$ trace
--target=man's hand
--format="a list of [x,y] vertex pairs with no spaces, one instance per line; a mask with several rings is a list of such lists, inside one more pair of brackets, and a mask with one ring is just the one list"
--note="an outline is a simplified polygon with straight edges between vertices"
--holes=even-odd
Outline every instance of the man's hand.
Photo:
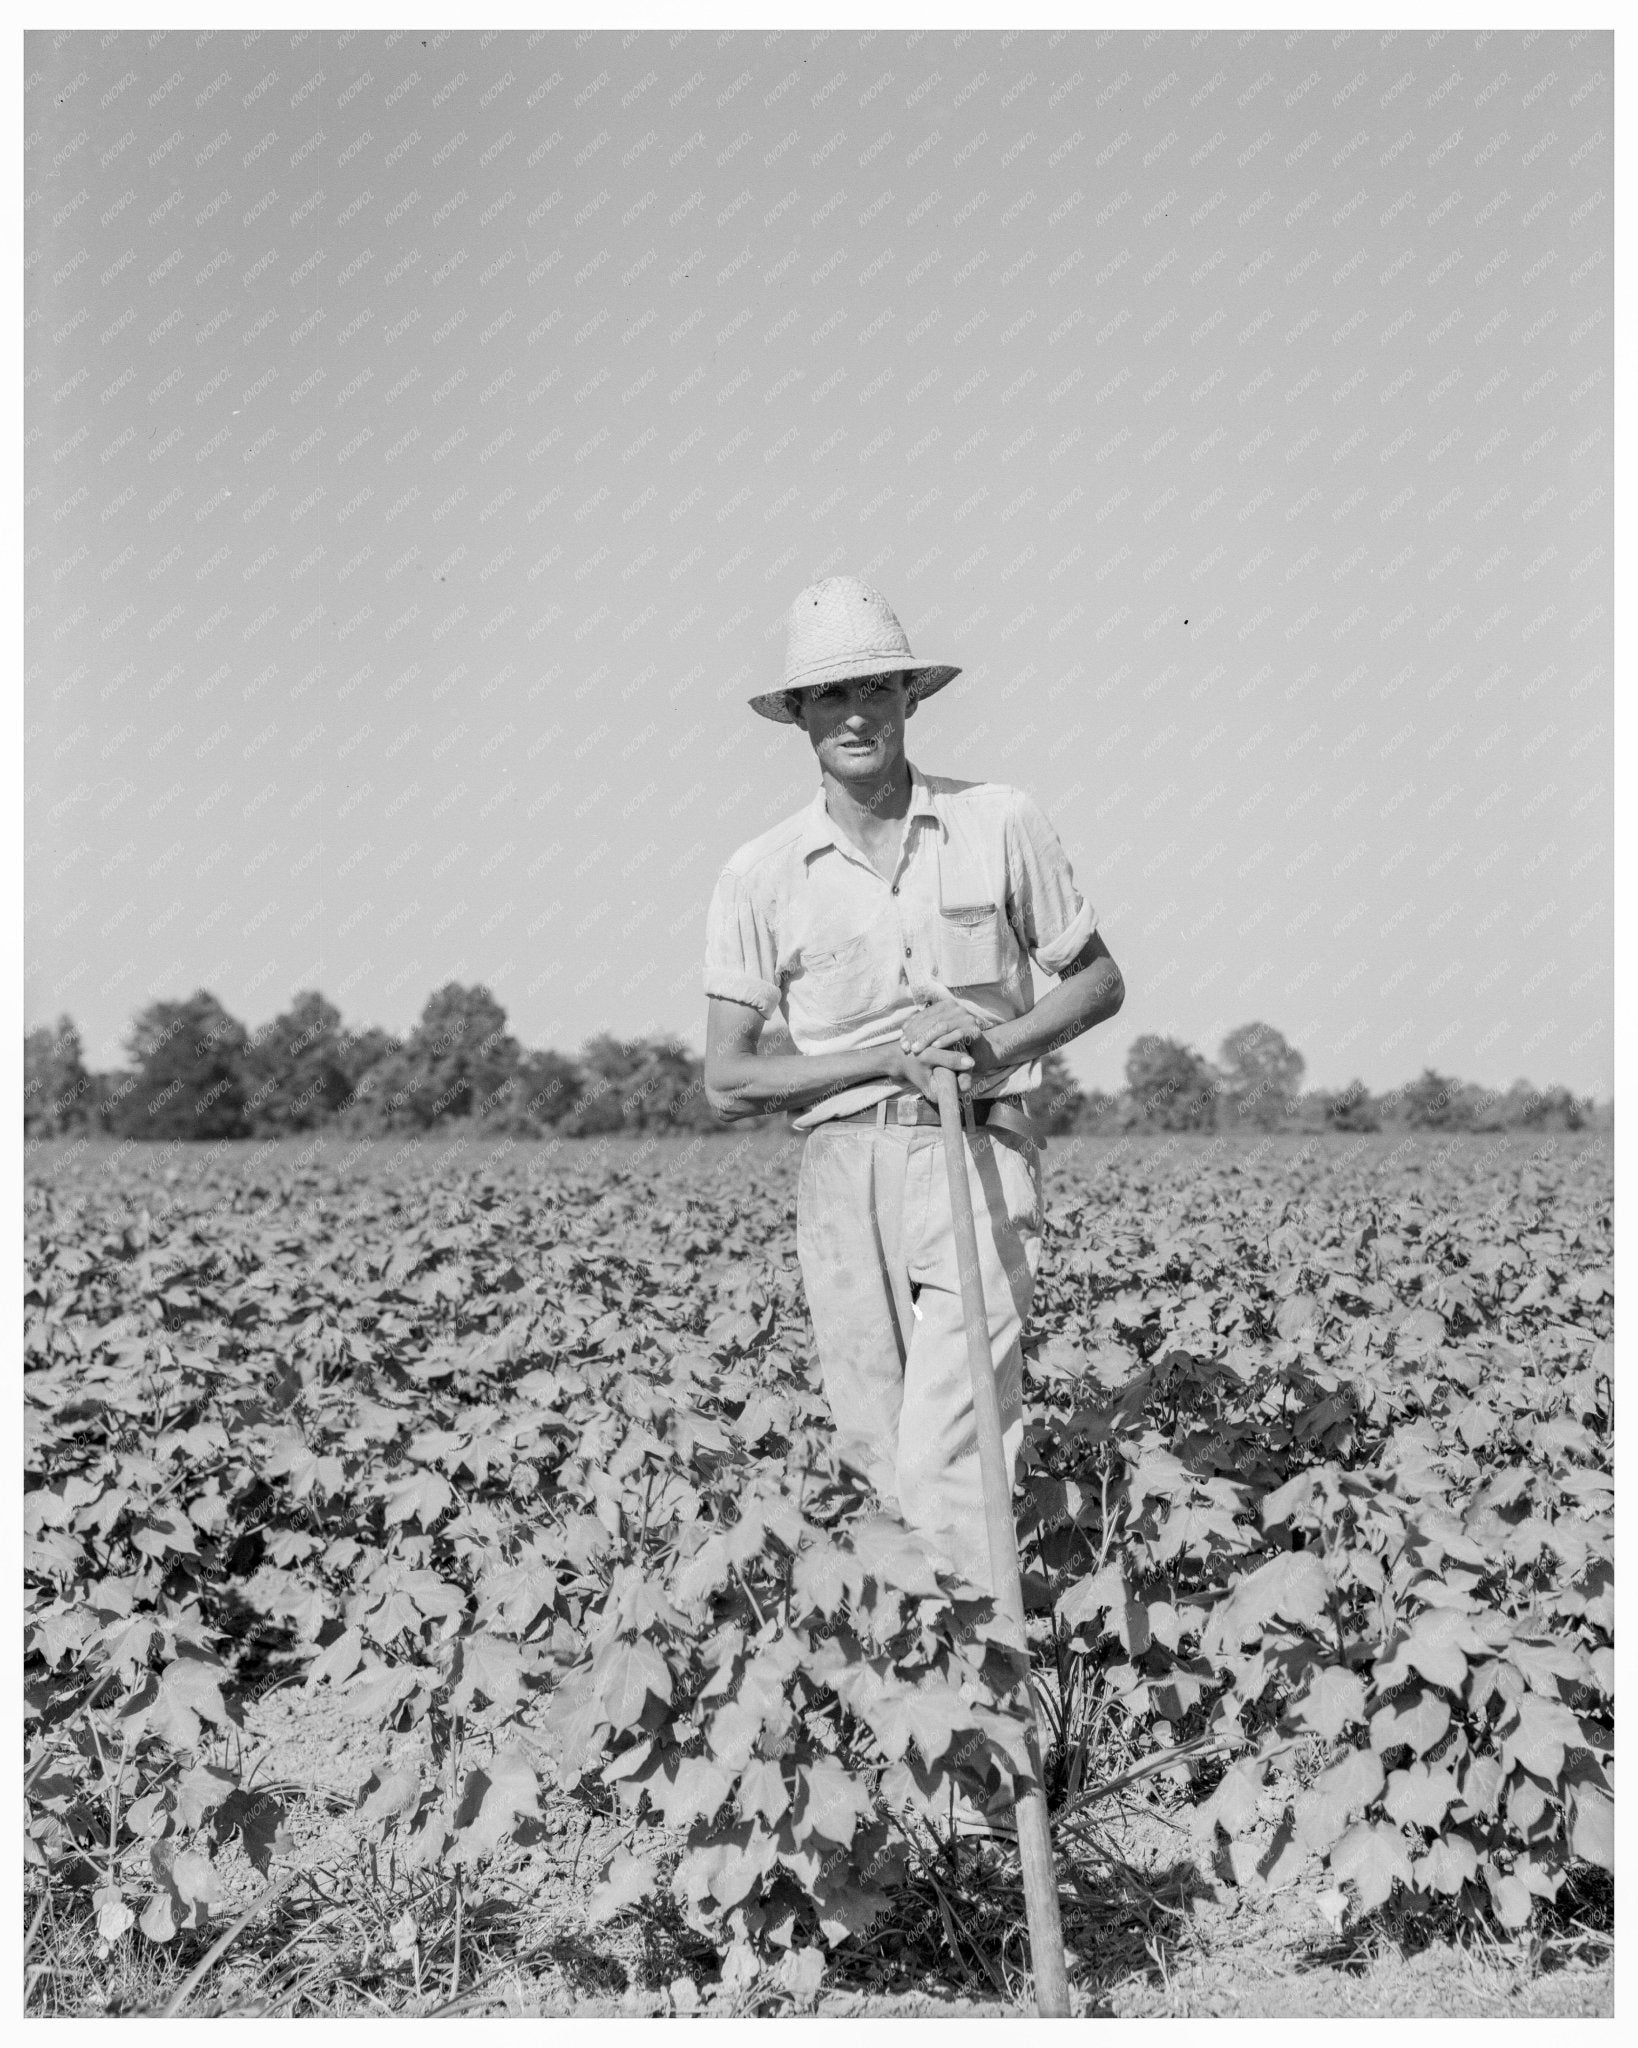
[[[981,1025],[961,1004],[947,998],[929,1004],[901,1028],[900,1046],[909,1066],[956,1065],[962,1094],[970,1093],[975,1078],[995,1070],[1000,1065]],[[933,1100],[931,1076],[925,1081],[910,1074],[913,1084]],[[928,1059],[927,1055],[960,1053],[960,1060],[949,1058]]]
[[919,1056],[908,1053],[901,1045],[896,1052],[890,1076],[905,1086],[916,1090],[930,1102],[938,1104],[933,1071],[942,1066],[956,1071],[959,1092],[964,1096],[971,1091],[974,1063],[971,1054],[954,1047],[929,1047]]

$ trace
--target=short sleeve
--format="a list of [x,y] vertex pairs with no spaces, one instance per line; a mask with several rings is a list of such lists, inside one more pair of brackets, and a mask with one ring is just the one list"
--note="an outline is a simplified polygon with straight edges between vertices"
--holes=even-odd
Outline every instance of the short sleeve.
[[719,877],[708,911],[703,989],[708,997],[721,997],[754,1006],[766,1021],[780,1006],[781,993],[776,977],[777,970],[774,938],[743,878],[728,868]]
[[1059,974],[1080,952],[1096,927],[1095,912],[1076,887],[1069,860],[1050,821],[1036,803],[1022,791],[1016,791],[1007,829],[1008,884],[1020,934],[1037,964],[1048,973]]

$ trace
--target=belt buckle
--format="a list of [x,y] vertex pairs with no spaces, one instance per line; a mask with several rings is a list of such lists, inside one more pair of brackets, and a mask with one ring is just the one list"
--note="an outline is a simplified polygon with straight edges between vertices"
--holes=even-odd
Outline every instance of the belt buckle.
[[901,1094],[894,1099],[894,1118],[897,1125],[903,1126],[914,1125],[920,1121],[920,1097],[908,1094]]

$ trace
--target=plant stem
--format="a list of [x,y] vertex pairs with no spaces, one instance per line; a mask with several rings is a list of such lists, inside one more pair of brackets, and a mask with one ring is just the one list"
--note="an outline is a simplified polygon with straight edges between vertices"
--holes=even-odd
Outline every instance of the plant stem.
[[163,2015],[167,2019],[177,2015],[196,1986],[254,1917],[284,1894],[301,1873],[293,1867],[277,1880],[270,1882],[228,1927],[189,1974],[172,1998]]

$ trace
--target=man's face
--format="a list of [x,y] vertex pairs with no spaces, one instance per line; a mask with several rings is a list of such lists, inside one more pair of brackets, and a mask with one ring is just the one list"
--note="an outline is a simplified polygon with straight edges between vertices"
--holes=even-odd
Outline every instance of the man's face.
[[876,784],[895,771],[904,754],[904,726],[916,707],[903,672],[853,679],[798,693],[796,715],[811,740],[822,769],[844,783]]

